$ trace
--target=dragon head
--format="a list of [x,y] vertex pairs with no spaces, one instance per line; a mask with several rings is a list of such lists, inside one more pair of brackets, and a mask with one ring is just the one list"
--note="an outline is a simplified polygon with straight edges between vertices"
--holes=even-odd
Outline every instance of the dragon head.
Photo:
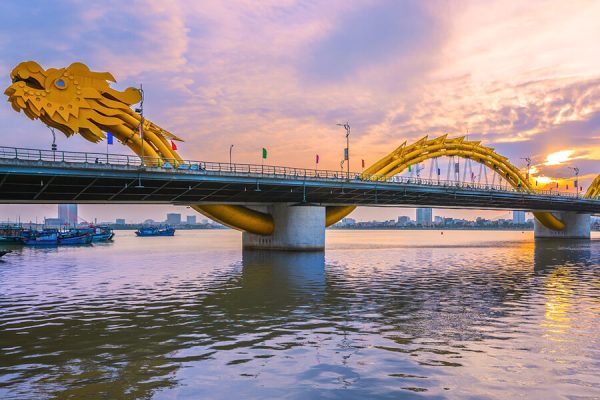
[[115,82],[114,76],[107,72],[92,72],[86,65],[76,62],[65,68],[58,69],[52,68],[46,70],[34,61],[27,61],[19,64],[13,69],[10,75],[12,83],[4,92],[15,111],[22,111],[31,119],[39,119],[47,125],[61,131],[68,136],[78,133],[88,140],[96,143],[105,137],[104,132],[117,125],[128,123],[126,116],[136,117],[130,106],[141,100],[140,92],[133,87],[121,92],[110,88],[109,82]]

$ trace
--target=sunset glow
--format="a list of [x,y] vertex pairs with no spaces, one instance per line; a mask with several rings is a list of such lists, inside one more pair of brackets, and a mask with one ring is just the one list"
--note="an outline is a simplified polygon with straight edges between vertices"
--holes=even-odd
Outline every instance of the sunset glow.
[[569,161],[571,156],[574,152],[573,150],[562,150],[564,151],[560,151],[549,154],[546,158],[546,165],[550,166],[555,165],[561,164],[565,162]]
[[[183,158],[210,161],[227,161],[233,144],[233,162],[260,163],[263,146],[269,150],[268,164],[312,168],[316,154],[320,156],[319,168],[338,170],[345,145],[344,131],[336,124],[348,121],[352,128],[350,139],[350,167],[360,171],[361,159],[368,166],[403,142],[446,133],[451,137],[468,134],[470,140],[480,140],[523,169],[525,156],[531,158],[537,173],[549,176],[569,176],[566,164],[576,158],[586,186],[600,170],[600,52],[596,51],[600,38],[600,2],[517,2],[363,1],[359,2],[241,1],[170,2],[168,6],[149,0],[115,3],[40,3],[23,25],[21,2],[4,3],[4,43],[22,43],[26,37],[27,46],[2,46],[0,73],[8,86],[10,70],[22,60],[35,60],[46,68],[61,68],[80,60],[96,71],[110,71],[116,79],[115,89],[145,85],[145,114],[154,122],[186,140],[178,147]],[[52,142],[47,128],[15,113],[7,103],[0,110],[0,121],[6,132],[4,146],[47,148]],[[75,135],[68,139],[61,135],[56,139],[59,150],[98,151],[98,147]],[[128,153],[127,147],[116,145],[109,149],[116,153]]]

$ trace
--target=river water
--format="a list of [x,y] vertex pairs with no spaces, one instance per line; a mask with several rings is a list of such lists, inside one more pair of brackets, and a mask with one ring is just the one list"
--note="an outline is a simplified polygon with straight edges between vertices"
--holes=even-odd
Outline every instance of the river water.
[[0,259],[0,398],[5,399],[301,399],[496,398],[569,399],[600,398],[600,234],[591,241],[534,242],[531,232],[464,231],[328,231],[326,253],[284,253],[242,252],[240,233],[228,230],[210,231],[178,231],[174,238],[138,238],[130,231],[118,231],[114,243],[83,247],[16,250]]

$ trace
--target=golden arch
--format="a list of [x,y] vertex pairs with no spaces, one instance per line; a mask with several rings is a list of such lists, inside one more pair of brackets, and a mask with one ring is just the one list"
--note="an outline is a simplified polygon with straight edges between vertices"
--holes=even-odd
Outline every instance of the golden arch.
[[600,196],[600,175],[598,175],[589,187],[585,194],[584,195],[585,198],[589,198],[594,199]]
[[[137,154],[153,158],[160,165],[166,161],[177,164],[182,158],[171,147],[168,140],[181,140],[176,136],[147,120],[129,107],[141,100],[136,88],[129,88],[121,92],[111,88],[108,81],[115,82],[114,76],[106,72],[93,72],[83,63],[73,63],[68,68],[46,70],[32,60],[18,64],[10,74],[12,83],[5,91],[14,110],[18,112],[22,111],[31,119],[39,119],[47,125],[61,131],[68,136],[79,134],[89,141],[97,142],[105,138],[104,132],[110,132]],[[361,175],[362,179],[384,180],[403,171],[410,165],[441,156],[455,156],[472,159],[494,169],[512,186],[531,193],[533,189],[517,168],[491,148],[483,146],[478,141],[468,141],[463,138],[448,139],[446,135],[435,139],[424,138],[410,145],[403,144],[368,168]],[[217,204],[213,205],[193,205],[194,209],[212,219],[236,229],[262,235],[270,235],[274,229],[274,223],[271,215],[242,206]],[[327,206],[326,211],[326,226],[334,224],[353,211],[356,206]],[[565,225],[549,212],[534,212],[535,217],[549,229],[563,230]],[[590,187],[585,196],[596,198],[600,193],[600,175]],[[144,141],[138,136],[140,123]]]
[[[480,141],[468,141],[463,137],[448,139],[446,135],[430,140],[427,136],[410,145],[405,142],[396,149],[365,170],[362,175],[362,179],[385,180],[405,170],[409,165],[413,165],[429,159],[445,156],[456,156],[471,159],[482,164],[495,171],[512,186],[528,192],[535,191],[532,186],[516,167],[511,164],[507,158],[496,153],[493,148],[482,146]],[[545,226],[554,230],[561,230],[565,229],[565,224],[549,212],[533,212],[534,216]],[[355,206],[347,206],[337,212],[346,215],[354,210]]]

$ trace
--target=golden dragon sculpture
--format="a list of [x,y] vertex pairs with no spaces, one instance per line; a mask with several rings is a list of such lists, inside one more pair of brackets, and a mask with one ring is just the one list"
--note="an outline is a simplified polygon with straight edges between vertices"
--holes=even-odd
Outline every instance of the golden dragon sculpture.
[[[62,132],[67,136],[79,134],[89,141],[96,143],[106,138],[105,132],[110,132],[122,143],[138,154],[159,165],[165,162],[176,164],[183,160],[169,144],[169,140],[182,141],[178,137],[141,116],[130,107],[141,100],[140,90],[131,87],[121,91],[111,88],[109,82],[117,82],[111,73],[105,72],[93,72],[83,63],[74,63],[65,68],[57,69],[51,68],[46,70],[34,61],[25,61],[16,66],[9,75],[13,83],[4,91],[14,110],[18,112],[23,111],[31,120],[38,119],[48,126]],[[461,137],[451,139],[443,136],[435,139],[424,138],[410,145],[403,144],[368,168],[361,174],[361,179],[387,179],[413,165],[428,159],[444,156],[456,156],[475,160],[498,172],[512,186],[531,193],[533,189],[520,171],[492,149],[481,145],[480,142],[468,141]],[[262,235],[273,234],[274,223],[271,215],[238,205],[203,204],[191,205],[194,209],[212,219],[236,229]],[[327,206],[326,211],[326,226],[333,224],[352,212],[356,206]],[[543,224],[551,229],[564,230],[564,224],[549,212],[534,212],[535,217]],[[600,175],[584,195],[595,198],[600,194]],[[139,134],[140,122],[142,123],[143,141]]]

